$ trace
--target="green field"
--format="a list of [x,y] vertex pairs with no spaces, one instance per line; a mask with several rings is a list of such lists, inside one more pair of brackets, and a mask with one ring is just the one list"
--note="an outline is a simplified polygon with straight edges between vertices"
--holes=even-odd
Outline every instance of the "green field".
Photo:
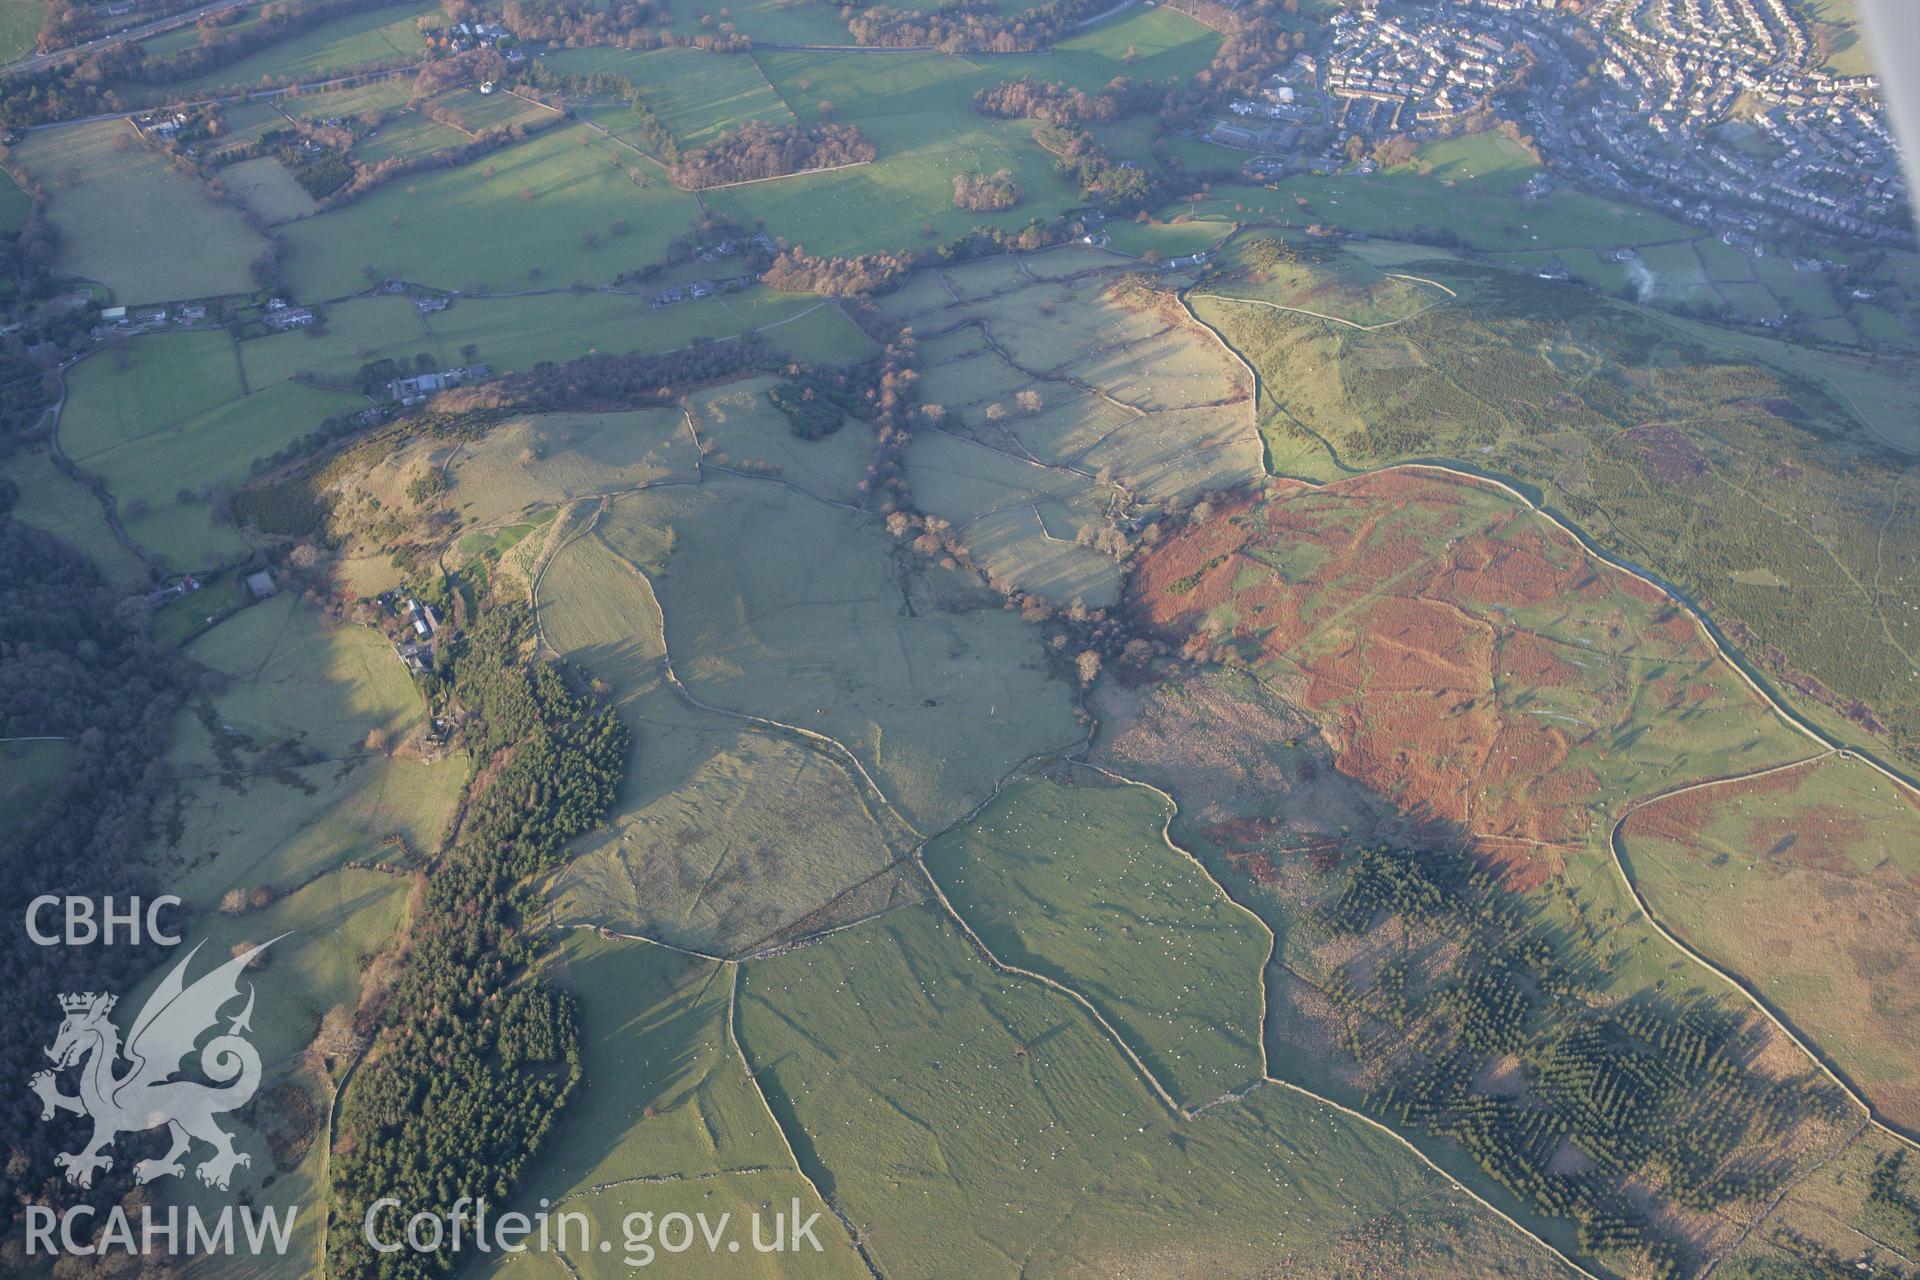
[[234,343],[224,332],[146,335],[108,347],[75,368],[68,376],[68,399],[59,425],[63,450],[83,469],[101,477],[118,503],[119,514],[131,537],[178,569],[202,569],[243,554],[247,545],[237,530],[217,518],[214,500],[248,478],[253,460],[269,456],[316,427],[328,416],[366,401],[352,394],[277,380],[244,395]]
[[430,18],[439,26],[438,5],[411,3],[350,14],[324,23],[293,38],[281,40],[241,60],[190,79],[168,84],[168,92],[178,94],[229,86],[244,87],[267,83],[312,81],[367,64],[416,58],[426,49],[418,28],[419,19]]
[[[200,44],[202,33],[198,23],[190,23],[149,37],[138,42],[138,46],[150,59],[165,57]],[[266,6],[262,4],[248,4],[242,8],[240,14],[217,28],[218,33],[223,36],[246,32],[257,25]]]
[[1789,772],[1661,800],[1633,814],[1622,833],[1622,855],[1653,910],[1677,935],[1741,978],[1801,1030],[1898,1126],[1920,1129],[1920,1099],[1913,1048],[1907,1033],[1920,1009],[1900,975],[1911,970],[1919,947],[1909,926],[1915,877],[1920,874],[1920,808],[1913,796],[1861,763],[1830,758]]
[[222,521],[214,499],[249,479],[251,462],[271,455],[318,427],[328,416],[367,404],[359,395],[283,381],[213,409],[75,460],[84,468],[101,476],[118,502],[129,535],[177,569],[200,569],[244,555],[248,545],[237,529]]
[[1139,257],[1150,251],[1158,253],[1163,259],[1184,256],[1214,248],[1228,232],[1228,228],[1219,222],[1189,218],[1174,221],[1142,223],[1136,220],[1117,221],[1101,228],[1109,238],[1111,248],[1119,252]]
[[119,302],[139,303],[245,292],[253,288],[248,266],[267,246],[233,211],[212,203],[192,180],[174,172],[160,154],[147,148],[124,120],[116,119],[31,132],[10,151],[11,163],[48,190],[47,213],[60,235],[56,264],[63,270],[107,286]]
[[380,114],[378,124],[360,131],[350,153],[355,161],[373,166],[389,159],[414,159],[468,145],[485,133],[519,127],[535,131],[559,120],[556,112],[510,92],[485,95],[468,86],[457,87],[421,101],[412,101],[405,91],[413,83],[404,77],[309,99],[304,112],[309,116]]
[[1388,170],[1389,175],[1415,174],[1441,184],[1451,190],[1506,191],[1539,171],[1539,163],[1526,147],[1498,132],[1487,131],[1443,139],[1421,146],[1412,163],[1401,169]]
[[598,282],[661,259],[668,241],[688,230],[696,210],[693,198],[670,187],[658,167],[582,125],[556,127],[474,164],[423,174],[409,181],[387,185],[343,208],[290,225],[285,232],[294,250],[289,266],[294,291],[303,298],[330,298],[363,289],[369,279],[392,276],[443,288],[502,291]]
[[1116,20],[1103,22],[1054,46],[1050,55],[1030,60],[1024,59],[1006,64],[1007,75],[1030,74],[1036,78],[1065,83],[1091,93],[1104,89],[1116,75],[1155,81],[1184,81],[1208,67],[1222,41],[1219,33],[1170,8],[1136,8]]
[[1024,780],[1008,788],[968,826],[928,843],[922,859],[958,914],[1002,962],[1047,976],[1086,996],[1183,1106],[1191,1109],[1256,1082],[1264,1073],[1258,990],[1273,939],[1255,917],[1231,903],[1201,868],[1163,838],[1171,807],[1147,787],[1105,787],[1089,772],[1067,786],[1052,778]]
[[238,397],[243,392],[231,338],[220,332],[154,334],[115,344],[73,367],[66,373],[67,397],[60,420],[61,443],[68,456],[80,461],[215,408]]
[[743,975],[738,1017],[741,1044],[783,1125],[806,1136],[802,1157],[833,1203],[864,1230],[875,1262],[890,1276],[947,1276],[958,1257],[975,1276],[1104,1276],[1142,1265],[1179,1274],[1238,1274],[1260,1268],[1295,1277],[1406,1276],[1561,1274],[1544,1255],[1460,1204],[1438,1179],[1389,1138],[1296,1095],[1269,1087],[1193,1122],[1176,1121],[1149,1093],[1101,1031],[1070,1001],[1027,980],[996,976],[933,906],[903,911],[782,958],[750,964]]
[[[360,116],[370,112],[381,114],[405,107],[411,101],[414,79],[403,74],[351,85],[298,94],[286,94],[275,97],[268,108],[277,119],[282,111],[305,120],[322,120],[336,116],[345,117]],[[228,109],[228,120],[232,120],[237,112],[251,110],[250,105]]]
[[352,148],[353,159],[371,165],[395,158],[412,158],[463,145],[469,139],[457,129],[437,121],[415,109],[402,112],[361,137]]
[[[530,1210],[536,1197],[559,1212],[586,1214],[597,1236],[614,1242],[610,1255],[576,1247],[558,1251],[569,1274],[592,1279],[633,1274],[646,1257],[637,1241],[628,1254],[628,1214],[705,1213],[710,1224],[729,1213],[738,1238],[750,1241],[749,1215],[787,1209],[795,1198],[822,1218],[815,1231],[822,1248],[765,1256],[746,1249],[710,1256],[704,1248],[678,1257],[656,1252],[653,1259],[668,1274],[755,1277],[865,1277],[850,1239],[800,1173],[731,1042],[728,1024],[732,969],[643,944],[604,941],[585,931],[570,934],[547,969],[550,976],[579,999],[585,1084],[521,1183],[518,1204]],[[538,1274],[555,1261],[531,1256],[476,1268],[481,1276],[511,1278]]]
[[237,345],[248,387],[256,392],[301,373],[350,379],[364,363],[384,358],[412,366],[416,354],[425,351],[432,355],[435,369],[458,363],[458,347],[449,348],[430,333],[410,297],[381,296],[340,302],[326,307],[323,325],[250,339]]
[[490,130],[504,130],[516,126],[536,128],[559,119],[559,112],[514,94],[499,92],[484,94],[475,88],[463,86],[449,91],[432,100],[430,105],[446,108],[470,136]]
[[47,6],[44,0],[5,0],[0,5],[0,62],[10,62],[31,53],[46,16]]
[[1268,222],[1303,229],[1316,222],[1355,232],[1433,242],[1443,233],[1456,234],[1462,247],[1488,252],[1596,248],[1657,244],[1695,238],[1697,230],[1656,213],[1562,189],[1534,202],[1521,202],[1512,193],[1525,175],[1492,164],[1480,179],[1449,188],[1410,169],[1370,175],[1304,174],[1288,177],[1271,188],[1216,183],[1208,200],[1178,203],[1161,212],[1164,218],[1183,212],[1229,221]]
[[89,490],[57,469],[44,449],[21,450],[0,463],[0,477],[19,486],[19,495],[11,515],[22,522],[52,532],[81,550],[114,586],[129,590],[148,584],[146,565],[114,535],[99,501]]
[[1872,74],[1878,69],[1870,49],[1863,38],[1858,0],[1802,0],[1797,7],[1812,21],[1814,38],[1821,64],[1835,75],[1856,76]]
[[24,224],[31,209],[31,198],[20,187],[11,174],[0,173],[0,231],[17,232]]
[[855,362],[873,353],[874,345],[837,309],[810,296],[784,294],[757,286],[743,291],[653,310],[644,294],[560,293],[510,298],[468,298],[426,320],[429,333],[450,356],[471,343],[479,349],[479,357],[498,371],[526,369],[541,360],[563,360],[594,353],[618,354],[673,350],[696,341],[729,337],[763,326],[767,342],[798,357],[836,364]]
[[565,76],[612,75],[624,77],[640,93],[648,109],[656,115],[682,149],[695,149],[713,140],[718,134],[751,119],[779,125],[792,124],[795,118],[750,56],[708,53],[697,49],[669,47],[639,52],[608,48],[563,49],[550,54],[541,61],[546,72]]
[[[838,255],[914,248],[958,235],[977,225],[1015,228],[1079,202],[1078,193],[1052,174],[1053,157],[1032,140],[1031,124],[980,118],[970,107],[973,93],[1006,77],[1026,61],[976,63],[929,54],[873,56],[854,53],[767,52],[755,56],[781,95],[807,125],[820,120],[819,102],[833,102],[835,121],[856,125],[880,152],[873,164],[706,193],[706,205],[748,225],[763,220],[768,232],[817,254]],[[974,213],[952,206],[952,180],[964,171],[992,172],[1009,168],[1024,195],[1018,204],[1001,213]]]
[[271,225],[309,215],[316,210],[316,202],[275,156],[261,156],[225,168],[218,173],[221,183],[257,216]]

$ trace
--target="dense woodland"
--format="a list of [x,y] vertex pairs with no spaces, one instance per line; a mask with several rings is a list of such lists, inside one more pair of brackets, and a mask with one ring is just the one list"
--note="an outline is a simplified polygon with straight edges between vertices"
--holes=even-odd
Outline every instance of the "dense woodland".
[[[37,947],[20,925],[28,899],[42,893],[97,897],[153,891],[135,864],[162,781],[159,763],[187,684],[173,658],[149,644],[143,608],[124,601],[80,552],[51,535],[21,523],[9,516],[16,495],[8,482],[0,482],[0,738],[53,736],[67,743],[67,766],[47,792],[15,809],[0,827],[0,908],[9,922],[0,951],[0,1020],[12,1031],[0,1044],[0,1070],[23,1088],[30,1074],[49,1065],[41,1050],[52,1041],[62,1014],[56,998],[63,992],[123,988],[157,961],[151,950],[128,947]],[[8,1154],[0,1166],[0,1189],[9,1218],[21,1203],[68,1204],[76,1194],[52,1162],[55,1152],[76,1150],[85,1133],[82,1120],[42,1123],[36,1106],[0,1107],[0,1140]],[[124,1189],[125,1161],[90,1194],[96,1204],[108,1204]]]
[[1846,1099],[1811,1072],[1781,1081],[1749,1068],[1760,1033],[1706,997],[1644,994],[1622,1004],[1602,999],[1604,962],[1583,939],[1538,923],[1524,900],[1462,854],[1444,851],[1365,847],[1350,855],[1318,913],[1318,923],[1350,959],[1319,985],[1343,1025],[1346,1052],[1375,1079],[1368,1108],[1402,1126],[1453,1139],[1485,1173],[1543,1215],[1572,1221],[1582,1250],[1637,1254],[1644,1274],[1665,1280],[1683,1273],[1681,1244],[1631,1189],[1658,1185],[1661,1200],[1690,1213],[1709,1213],[1733,1201],[1758,1199],[1778,1191],[1788,1167],[1775,1153],[1802,1121],[1839,1124],[1847,1115]]
[[1033,119],[1055,124],[1085,123],[1118,119],[1122,113],[1119,99],[1112,93],[1090,94],[1078,88],[1050,81],[1037,81],[1028,75],[977,92],[973,100],[976,111],[985,116],[1007,119]]
[[0,334],[0,460],[8,456],[26,440],[45,429],[48,409],[58,400],[57,366],[60,361],[88,347],[98,308],[93,305],[74,305],[62,299],[72,287],[53,273],[58,241],[57,233],[45,214],[44,193],[37,187],[29,192],[32,204],[19,232],[0,235],[0,326],[8,331]]
[[[429,874],[405,961],[376,1049],[346,1095],[332,1168],[337,1220],[357,1227],[373,1199],[392,1195],[408,1206],[451,1205],[461,1194],[503,1202],[581,1077],[573,1003],[529,970],[539,945],[529,925],[540,903],[530,881],[559,863],[565,842],[597,824],[616,797],[630,744],[628,730],[608,706],[569,688],[567,671],[533,658],[531,618],[523,606],[503,604],[484,609],[454,644],[434,683],[437,697],[460,718],[477,766],[451,848]],[[460,1261],[450,1254],[375,1255],[358,1229],[339,1229],[329,1236],[334,1276],[402,1280],[446,1274]]]
[[877,151],[855,126],[827,124],[806,128],[796,125],[783,126],[751,120],[725,132],[704,148],[680,154],[668,167],[670,180],[684,189],[699,189],[873,161]]
[[898,282],[913,265],[912,255],[903,254],[872,254],[846,258],[821,258],[807,255],[801,247],[781,252],[762,278],[775,288],[796,292],[814,292],[838,298],[882,291]]

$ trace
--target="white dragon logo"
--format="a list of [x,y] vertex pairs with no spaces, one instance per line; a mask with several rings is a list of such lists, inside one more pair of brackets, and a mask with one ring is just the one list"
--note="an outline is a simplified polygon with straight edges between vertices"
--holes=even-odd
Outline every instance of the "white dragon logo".
[[[60,1001],[66,1015],[54,1043],[45,1051],[56,1065],[31,1077],[30,1086],[43,1102],[43,1121],[64,1110],[89,1117],[95,1122],[91,1138],[79,1152],[54,1157],[72,1183],[89,1188],[96,1172],[112,1169],[113,1159],[104,1153],[121,1133],[168,1127],[172,1145],[162,1158],[139,1161],[134,1171],[139,1184],[184,1173],[181,1159],[195,1138],[214,1147],[214,1154],[195,1170],[209,1187],[226,1190],[234,1168],[251,1164],[250,1156],[234,1149],[233,1136],[214,1123],[215,1115],[246,1105],[262,1080],[259,1053],[240,1033],[249,1031],[255,996],[249,983],[245,1008],[230,1020],[228,1030],[197,1050],[202,1069],[214,1085],[173,1078],[201,1035],[219,1021],[221,1009],[239,996],[239,974],[276,939],[240,954],[187,987],[184,975],[198,944],[167,974],[136,1017],[124,1048],[109,1016],[118,997],[92,993],[62,995]],[[57,1073],[81,1063],[77,1096],[60,1093]],[[113,1074],[121,1057],[132,1065],[123,1075]]]

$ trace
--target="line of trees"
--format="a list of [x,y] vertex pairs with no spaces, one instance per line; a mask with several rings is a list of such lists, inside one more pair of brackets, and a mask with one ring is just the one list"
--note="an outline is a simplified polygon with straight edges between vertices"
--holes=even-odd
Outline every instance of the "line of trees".
[[[95,0],[50,0],[36,42],[39,52],[49,52],[79,44],[107,33],[110,29],[110,15],[96,12]],[[133,22],[151,21],[190,7],[197,0],[132,0]]]
[[[658,8],[642,0],[616,0],[602,8],[587,0],[507,0],[500,17],[501,23],[520,39],[549,41],[566,46],[611,46],[640,50],[676,45],[701,48],[717,52],[744,52],[751,47],[749,39],[730,31],[705,31],[688,37],[663,28],[662,21],[668,16],[664,5]],[[447,0],[445,6],[452,21],[486,20],[489,15],[470,0]]]

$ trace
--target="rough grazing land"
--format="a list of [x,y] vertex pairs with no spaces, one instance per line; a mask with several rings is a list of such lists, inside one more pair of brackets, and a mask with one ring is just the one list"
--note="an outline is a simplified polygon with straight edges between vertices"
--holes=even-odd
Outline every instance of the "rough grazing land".
[[1622,832],[1623,851],[1650,904],[1679,936],[1746,980],[1827,1052],[1893,1123],[1920,1130],[1920,1066],[1912,1031],[1920,1022],[1920,995],[1911,979],[1920,960],[1920,811],[1913,797],[1861,763],[1830,757],[1808,765],[1746,781],[1688,792],[1652,803],[1631,815]]
[[1650,585],[1602,566],[1568,537],[1509,499],[1470,482],[1397,471],[1317,489],[1286,481],[1206,522],[1189,524],[1145,558],[1132,595],[1141,620],[1178,644],[1237,655],[1316,717],[1340,769],[1412,816],[1460,830],[1521,889],[1553,877],[1569,852],[1585,847],[1609,812],[1676,779],[1734,772],[1793,759],[1803,746],[1713,651],[1688,616]]
[[[384,640],[368,629],[335,625],[287,593],[240,612],[193,643],[187,656],[207,668],[220,691],[194,700],[182,714],[164,766],[170,778],[156,807],[156,832],[141,860],[193,913],[184,944],[224,958],[236,944],[285,936],[268,955],[272,1001],[263,998],[252,1022],[266,1070],[260,1104],[241,1116],[240,1141],[255,1157],[234,1188],[262,1200],[284,1195],[305,1205],[321,1194],[323,1147],[310,1130],[326,1094],[302,1057],[331,1009],[355,1010],[365,989],[384,981],[391,967],[369,963],[404,931],[414,884],[411,871],[436,849],[466,780],[464,757],[431,758],[421,750],[422,701]],[[161,1188],[169,1202],[186,1196],[209,1212],[232,1199],[189,1178]],[[312,1257],[318,1226],[303,1215],[291,1248]],[[208,1273],[243,1280],[257,1259],[225,1258]]]
[[[1196,297],[1195,308],[1262,372],[1264,428],[1277,471],[1326,478],[1413,458],[1448,458],[1520,481],[1616,556],[1647,568],[1691,595],[1802,710],[1845,741],[1875,743],[1913,758],[1920,735],[1911,626],[1920,584],[1911,432],[1913,388],[1905,379],[1842,356],[1682,322],[1489,266],[1439,258],[1394,268],[1443,282],[1460,298],[1381,330],[1363,331],[1302,315]],[[1337,261],[1320,270],[1350,275]]]
[[[906,833],[884,808],[871,803],[844,759],[792,734],[693,706],[667,677],[657,604],[639,571],[597,535],[574,542],[554,557],[540,580],[543,621],[550,644],[612,686],[618,705],[642,746],[648,764],[630,775],[610,826],[587,837],[552,889],[557,918],[608,926],[716,954],[729,954],[839,923],[917,896],[921,889],[896,862],[909,845]],[[608,518],[610,538],[632,546],[631,535],[614,531],[618,514]]]

